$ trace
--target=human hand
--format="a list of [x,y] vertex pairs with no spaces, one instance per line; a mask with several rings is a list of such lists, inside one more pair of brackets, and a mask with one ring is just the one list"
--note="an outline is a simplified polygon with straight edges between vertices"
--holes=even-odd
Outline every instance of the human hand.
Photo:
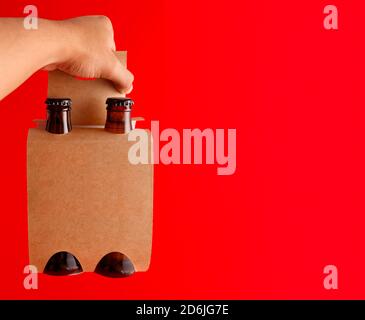
[[53,62],[44,68],[46,70],[53,70],[58,69],[71,75],[86,78],[104,78],[112,81],[118,91],[128,94],[132,91],[134,77],[132,73],[123,66],[115,54],[115,47],[113,27],[111,21],[106,16],[86,16],[66,20],[56,21],[52,21],[57,31],[59,45]]

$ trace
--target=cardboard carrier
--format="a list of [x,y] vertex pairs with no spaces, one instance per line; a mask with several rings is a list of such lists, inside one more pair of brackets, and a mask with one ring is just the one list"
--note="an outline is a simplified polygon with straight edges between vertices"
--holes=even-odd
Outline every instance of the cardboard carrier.
[[[49,72],[48,98],[72,98],[72,111],[71,116],[73,129],[69,134],[63,135],[52,134],[47,132],[41,122],[38,128],[30,129],[28,136],[27,164],[28,186],[28,216],[30,264],[36,266],[39,272],[43,271],[49,259],[56,253],[65,251],[75,256],[81,264],[83,271],[93,272],[100,260],[108,253],[117,252],[124,254],[131,260],[136,271],[147,271],[150,263],[152,239],[153,203],[153,164],[131,164],[128,160],[128,151],[133,142],[129,142],[127,134],[115,134],[105,131],[106,107],[105,102],[107,98],[121,96],[107,80],[79,80],[59,71]],[[118,53],[123,64],[126,65],[126,52]],[[152,139],[148,130],[148,138]]]

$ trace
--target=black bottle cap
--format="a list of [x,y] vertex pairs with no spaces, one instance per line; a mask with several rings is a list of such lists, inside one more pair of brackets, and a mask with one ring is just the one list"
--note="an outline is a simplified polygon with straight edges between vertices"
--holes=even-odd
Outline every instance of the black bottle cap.
[[115,98],[111,97],[106,100],[106,104],[110,107],[116,106],[119,107],[124,107],[125,112],[126,111],[130,111],[133,105],[134,105],[134,101],[132,99],[123,97],[117,98]]
[[66,107],[71,107],[72,103],[72,100],[68,98],[46,98],[48,99],[44,102],[49,106]]

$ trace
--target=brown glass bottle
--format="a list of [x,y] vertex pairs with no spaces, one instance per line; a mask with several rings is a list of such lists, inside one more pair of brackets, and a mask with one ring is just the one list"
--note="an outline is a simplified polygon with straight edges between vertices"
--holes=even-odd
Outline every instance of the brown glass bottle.
[[117,278],[121,278],[128,277],[134,274],[135,270],[134,266],[130,259],[125,255],[121,253],[117,252],[111,252],[103,257],[98,264],[95,270],[95,272],[101,275],[108,277]]
[[107,116],[105,126],[105,130],[115,133],[121,134],[130,132],[132,130],[131,113],[132,107],[134,103],[132,99],[126,98],[108,98],[106,102],[107,106],[106,111],[107,109]]
[[50,258],[45,267],[44,272],[45,274],[57,276],[62,276],[81,273],[83,270],[79,261],[75,256],[68,252],[63,251],[55,254]]
[[45,102],[47,106],[47,117],[46,130],[51,133],[58,134],[65,134],[69,133],[72,129],[71,118],[71,107],[72,103],[71,99],[65,98],[48,98]]

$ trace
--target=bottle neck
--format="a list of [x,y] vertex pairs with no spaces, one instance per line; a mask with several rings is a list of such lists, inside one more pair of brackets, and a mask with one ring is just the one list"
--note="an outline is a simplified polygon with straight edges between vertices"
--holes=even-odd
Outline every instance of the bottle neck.
[[113,133],[124,134],[130,132],[132,129],[131,114],[131,110],[130,108],[126,109],[125,107],[121,106],[108,106],[107,109],[107,117],[105,126],[105,130],[106,130]]
[[71,120],[71,107],[67,106],[68,107],[62,106],[48,106],[47,109],[47,117],[46,130],[51,133],[58,134],[65,134],[69,133],[72,129]]

